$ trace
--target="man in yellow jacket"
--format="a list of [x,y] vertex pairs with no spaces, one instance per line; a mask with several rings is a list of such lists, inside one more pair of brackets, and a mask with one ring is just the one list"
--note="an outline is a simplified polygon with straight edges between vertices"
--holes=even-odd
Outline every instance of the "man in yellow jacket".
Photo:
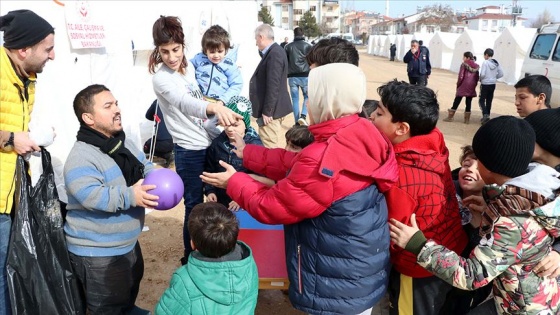
[[45,20],[30,10],[17,10],[0,17],[0,31],[4,32],[4,44],[0,51],[0,315],[11,314],[6,278],[6,266],[7,250],[11,228],[11,214],[14,203],[15,179],[15,168],[17,155],[23,155],[40,149],[37,145],[29,136],[28,126],[35,97],[35,85],[37,74],[41,73],[47,61],[54,59],[54,28]]

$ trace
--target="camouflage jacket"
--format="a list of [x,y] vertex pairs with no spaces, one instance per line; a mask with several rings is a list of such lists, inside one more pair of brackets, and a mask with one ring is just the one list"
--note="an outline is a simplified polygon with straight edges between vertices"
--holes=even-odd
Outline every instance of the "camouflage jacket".
[[486,285],[492,282],[495,302],[499,314],[536,314],[540,315],[560,313],[560,279],[550,278],[540,278],[531,270],[551,251],[551,246],[560,229],[560,196],[552,201],[536,193],[513,186],[494,186],[485,190],[489,209],[486,219],[492,225],[481,227],[481,231],[489,231],[483,237],[480,243],[471,253],[468,259],[462,258],[454,252],[430,240],[423,247],[417,258],[418,263],[429,271],[456,287],[466,290],[473,290]]

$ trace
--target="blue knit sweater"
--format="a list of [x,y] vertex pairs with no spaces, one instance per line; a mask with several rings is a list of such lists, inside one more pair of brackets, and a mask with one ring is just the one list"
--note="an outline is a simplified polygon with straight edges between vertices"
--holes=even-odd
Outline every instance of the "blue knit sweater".
[[[93,145],[78,141],[74,145],[68,156],[64,168],[64,177],[68,198],[66,222],[64,228],[68,249],[72,253],[79,256],[99,257],[123,255],[131,251],[135,245],[144,225],[145,208],[136,206],[132,187],[128,187],[120,169],[112,158]],[[145,157],[144,153],[127,142],[125,146],[145,165],[145,176],[153,169],[153,165]]]

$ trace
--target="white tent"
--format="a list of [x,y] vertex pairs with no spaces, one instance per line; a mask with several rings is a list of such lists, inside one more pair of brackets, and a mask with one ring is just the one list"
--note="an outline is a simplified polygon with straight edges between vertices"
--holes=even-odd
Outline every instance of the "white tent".
[[384,40],[385,50],[383,55],[387,57],[390,57],[390,46],[391,44],[395,44],[396,45],[397,36],[395,35],[387,35],[385,41]]
[[432,68],[449,69],[450,67],[456,40],[461,35],[456,33],[437,32],[430,41],[429,45],[430,53],[430,60]]
[[494,44],[494,57],[500,64],[505,75],[499,80],[505,82],[510,85],[514,85],[522,76],[521,69],[527,50],[536,31],[536,28],[530,28],[517,27],[513,28],[506,28],[496,40]]
[[379,56],[383,56],[385,53],[388,57],[390,55],[389,46],[387,46],[385,45],[385,41],[387,37],[387,35],[379,35],[379,39],[377,42],[377,46],[374,51],[375,55]]
[[[44,18],[56,29],[55,42],[55,60],[48,62],[43,72],[39,74],[36,89],[36,101],[30,121],[45,127],[54,127],[57,135],[53,144],[47,148],[52,156],[55,173],[60,174],[65,160],[75,140],[75,136],[79,126],[72,107],[73,99],[77,92],[89,85],[94,83],[106,85],[119,101],[123,119],[123,126],[128,138],[141,147],[144,132],[141,128],[142,124],[147,121],[144,117],[145,112],[155,97],[147,67],[148,52],[152,49],[151,28],[156,19],[161,15],[179,16],[182,20],[187,46],[187,59],[200,51],[200,40],[205,29],[213,24],[220,24],[229,31],[234,44],[239,45],[238,58],[245,84],[242,94],[247,95],[249,79],[259,61],[254,39],[254,30],[258,24],[257,19],[257,3],[248,1],[215,1],[210,4],[205,1],[190,1],[186,3],[171,1],[146,2],[110,1],[2,1],[0,8],[0,16],[10,11],[20,9],[30,9]],[[78,5],[85,6],[88,16],[104,27],[105,43],[104,48],[76,49],[72,48],[67,31],[67,10],[76,10]],[[38,169],[40,160],[32,158],[32,171]]]
[[450,70],[454,72],[458,72],[461,64],[463,61],[463,56],[465,52],[470,51],[477,59],[477,63],[481,64],[484,60],[483,55],[485,49],[494,47],[494,43],[499,34],[499,33],[471,30],[465,30],[465,32],[461,34],[455,43],[455,47],[452,59]]
[[398,34],[400,35],[396,35],[395,43],[397,48],[396,53],[396,60],[398,60],[402,61],[404,56],[409,49],[410,49],[410,42],[412,38],[412,35],[408,34]]
[[413,39],[420,41],[421,39],[423,42],[423,46],[429,48],[430,42],[434,35],[434,33],[423,33],[417,32],[413,34]]
[[379,35],[370,35],[368,39],[367,53],[370,54],[374,54],[374,43],[377,42]]

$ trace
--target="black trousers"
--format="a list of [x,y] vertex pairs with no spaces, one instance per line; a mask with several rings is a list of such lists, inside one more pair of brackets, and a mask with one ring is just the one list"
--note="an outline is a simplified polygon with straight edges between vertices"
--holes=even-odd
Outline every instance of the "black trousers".
[[485,85],[481,84],[480,87],[479,105],[483,115],[490,115],[491,111],[492,103],[496,86],[495,84],[489,85]]
[[77,276],[83,299],[90,315],[102,314],[105,315],[117,315],[126,314],[134,308],[139,289],[140,282],[143,276],[144,270],[144,266],[142,252],[138,241],[133,250],[126,254],[118,256],[100,257],[90,257],[78,256],[70,253],[70,258],[73,269]]
[[409,83],[413,85],[417,85],[426,86],[427,84],[427,79],[426,75],[422,75],[418,77],[413,77],[409,76]]
[[[466,99],[466,103],[465,112],[471,112],[472,97],[465,97]],[[462,97],[460,96],[455,97],[455,98],[451,109],[456,110],[460,104]]]
[[393,268],[390,273],[389,281],[390,315],[440,315],[441,310],[444,305],[447,295],[453,287],[449,284],[435,276],[423,278],[412,278],[401,274]]

